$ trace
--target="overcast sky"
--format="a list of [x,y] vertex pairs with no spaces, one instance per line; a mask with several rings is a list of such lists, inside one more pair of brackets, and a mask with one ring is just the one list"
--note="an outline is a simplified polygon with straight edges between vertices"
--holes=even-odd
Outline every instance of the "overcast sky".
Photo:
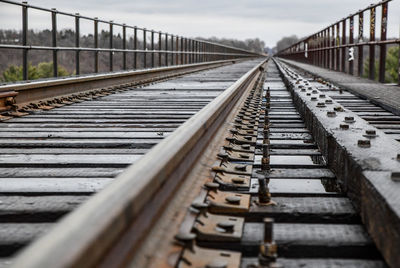
[[[211,37],[211,36],[242,39],[259,37],[270,47],[274,46],[278,40],[284,36],[295,34],[301,37],[309,35],[334,22],[348,15],[377,1],[354,0],[219,0],[138,0],[134,1],[124,0],[30,0],[29,4],[50,8],[54,7],[58,10],[85,15],[147,28],[190,37]],[[19,28],[21,24],[20,9],[0,2],[0,28]],[[389,36],[399,37],[400,13],[400,0],[395,0],[389,3]],[[50,28],[51,22],[48,14],[44,15],[40,12],[30,12],[29,27],[35,29]],[[58,29],[73,28],[73,20],[59,18]],[[94,28],[91,24],[82,23],[82,32],[89,32]]]

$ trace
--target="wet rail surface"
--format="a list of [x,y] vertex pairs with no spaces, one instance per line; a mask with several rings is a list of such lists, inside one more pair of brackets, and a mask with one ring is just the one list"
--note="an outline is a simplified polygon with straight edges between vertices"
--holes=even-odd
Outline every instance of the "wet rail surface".
[[[310,86],[314,86],[319,90],[336,101],[344,107],[354,112],[359,116],[377,128],[380,129],[387,134],[398,141],[400,141],[400,116],[395,114],[388,110],[376,104],[371,100],[356,95],[343,88],[324,80],[321,78],[311,75],[296,67],[296,71],[309,81]],[[377,101],[380,97],[376,97]],[[351,120],[348,121],[351,125]]]
[[54,109],[49,111],[39,111],[27,116],[13,119],[0,123],[0,199],[1,217],[0,215],[0,254],[5,266],[8,262],[9,258],[35,238],[45,232],[61,217],[88,199],[90,195],[102,189],[128,166],[136,161],[144,154],[232,84],[262,60],[252,60],[233,65],[187,75],[179,78],[140,88],[123,88],[119,93]]
[[[386,267],[385,263],[365,229],[349,198],[341,191],[334,174],[327,167],[324,159],[293,103],[291,95],[285,86],[274,63],[270,61],[268,65],[266,79],[263,89],[263,96],[254,96],[249,99],[236,118],[227,143],[222,149],[218,166],[214,166],[214,183],[207,183],[206,205],[198,198],[192,203],[192,207],[199,212],[192,229],[185,229],[197,234],[193,237],[182,231],[190,220],[182,223],[180,231],[175,238],[187,245],[180,259],[178,267],[212,267],[217,264],[224,265],[219,267],[265,267]],[[187,240],[195,240],[188,245]]]

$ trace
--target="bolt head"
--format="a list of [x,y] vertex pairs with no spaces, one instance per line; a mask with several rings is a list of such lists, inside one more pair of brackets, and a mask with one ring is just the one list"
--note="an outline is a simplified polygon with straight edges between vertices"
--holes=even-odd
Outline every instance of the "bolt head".
[[228,196],[224,199],[229,203],[232,204],[240,204],[241,198],[240,196],[232,195]]
[[367,148],[371,147],[371,145],[370,140],[358,140],[358,146],[362,148]]

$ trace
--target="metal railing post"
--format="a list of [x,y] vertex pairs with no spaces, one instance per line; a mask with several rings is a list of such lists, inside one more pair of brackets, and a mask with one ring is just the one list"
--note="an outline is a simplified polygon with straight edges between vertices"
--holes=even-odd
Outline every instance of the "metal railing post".
[[[22,7],[22,44],[23,46],[27,46],[28,31],[28,6],[27,8],[28,2],[22,2],[23,6]],[[28,49],[24,48],[23,51],[23,62],[22,66],[23,72],[23,80],[28,80]]]
[[[379,73],[379,82],[383,83],[385,82],[386,58],[386,44],[381,44],[380,47],[380,52]],[[385,41],[387,38],[387,23],[388,7],[388,3],[386,2],[382,4],[381,28],[381,36],[380,41]]]
[[144,49],[143,56],[143,68],[147,68],[147,49],[146,28],[144,28],[143,31],[143,51]]
[[165,36],[165,52],[166,50],[165,55],[165,66],[168,66],[168,33],[166,33]]
[[79,75],[80,73],[80,53],[79,49],[80,45],[80,22],[79,13],[75,13],[75,45],[76,49],[75,54],[75,61],[76,65],[75,69],[76,71],[76,75]]
[[159,57],[158,64],[159,67],[162,66],[162,52],[161,54],[162,46],[162,34],[160,31],[159,33],[158,45],[158,49],[160,52],[158,54],[158,59]]
[[151,67],[154,68],[155,66],[155,61],[154,46],[154,30],[151,30],[151,51],[152,49],[151,58]]
[[[349,28],[350,32],[349,33],[349,43],[352,44],[354,43],[354,16],[351,16],[350,19],[349,24]],[[352,54],[350,55],[349,56],[349,74],[354,75],[354,46],[353,46],[348,49],[351,50]]]
[[[342,72],[346,72],[346,47],[342,47],[342,55],[341,70]],[[342,22],[342,40],[341,44],[344,45],[346,45],[346,20],[345,18]]]
[[[375,78],[375,45],[371,44],[369,46],[369,79],[374,80]],[[373,6],[370,10],[370,41],[375,41],[375,28],[376,12],[376,8],[374,7]]]
[[174,65],[174,53],[173,55],[174,49],[174,35],[171,34],[171,41],[170,39],[171,43],[171,65]]
[[[56,48],[57,46],[57,24],[56,15],[57,13],[55,8],[52,8],[52,13],[51,11],[52,19],[52,44],[53,48]],[[52,52],[53,60],[53,76],[56,77],[58,76],[58,67],[57,54],[57,50],[54,49]]]
[[122,41],[123,43],[122,46],[123,51],[124,49],[123,54],[123,70],[126,70],[127,68],[126,45],[126,24],[124,23],[122,27],[123,40]]
[[[113,49],[113,21],[110,21],[109,24],[110,39],[109,40],[109,48],[112,49]],[[110,51],[109,54],[109,70],[112,71],[113,71],[113,51]]]
[[[360,78],[363,74],[363,46],[361,45],[362,46],[358,46],[358,75]],[[364,23],[363,12],[360,12],[359,15],[359,23],[358,27],[359,32],[358,37],[358,43],[363,42]]]
[[137,51],[136,53],[137,47],[137,28],[138,27],[134,26],[134,34],[133,49],[135,50],[134,52],[134,56],[133,65],[135,66],[133,66],[136,71],[137,67]]
[[[98,19],[96,16],[94,19],[94,48],[98,49]],[[94,64],[94,72],[97,73],[98,73],[98,65],[99,67],[98,61],[98,57],[99,53],[96,49],[95,53]]]

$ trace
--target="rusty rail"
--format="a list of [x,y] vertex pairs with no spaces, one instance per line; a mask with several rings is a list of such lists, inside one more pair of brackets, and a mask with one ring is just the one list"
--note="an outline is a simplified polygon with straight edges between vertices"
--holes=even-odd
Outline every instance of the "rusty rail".
[[[400,39],[387,39],[388,3],[393,0],[385,0],[360,10],[342,19],[288,47],[278,52],[277,56],[302,62],[354,75],[363,76],[364,57],[363,48],[369,47],[369,69],[368,78],[374,80],[375,78],[375,49],[378,45],[380,50],[379,57],[379,69],[378,80],[383,83],[385,80],[385,67],[386,61],[387,45],[400,45]],[[368,42],[364,40],[364,13],[369,11],[370,15],[369,27],[370,27]],[[380,39],[376,41],[376,14],[377,8],[381,8]],[[358,19],[358,29],[354,28],[354,19]],[[358,32],[358,39],[354,39],[354,33],[356,29]],[[357,73],[355,73],[355,61],[357,61]],[[400,65],[399,67],[399,85],[400,83]],[[349,28],[345,27],[348,22]]]
[[[227,116],[236,111],[232,109],[245,92],[250,89],[263,71],[264,60],[243,76],[209,104],[185,123],[171,135],[156,146],[140,160],[119,176],[113,183],[82,206],[69,215],[54,229],[25,250],[14,263],[14,267],[87,267],[99,265],[111,249],[127,233],[133,237],[131,243],[125,246],[124,250],[130,253],[127,247],[134,249],[138,246],[156,221],[168,200],[177,190],[185,176],[202,153]],[[127,258],[120,251],[119,258]]]
[[[51,51],[53,59],[53,76],[58,77],[58,51],[70,51],[75,52],[75,69],[76,75],[80,75],[80,53],[84,51],[93,53],[93,73],[99,73],[99,53],[109,53],[109,58],[108,67],[110,72],[114,71],[114,54],[118,53],[122,54],[122,69],[127,70],[186,64],[207,62],[221,60],[259,56],[259,54],[241,49],[210,42],[194,39],[159,31],[151,30],[112,21],[106,21],[101,19],[84,16],[77,13],[74,14],[61,11],[54,8],[46,8],[30,5],[25,1],[21,3],[7,0],[0,0],[0,3],[22,7],[22,39],[20,44],[0,44],[0,49],[16,49],[22,51],[23,80],[29,80],[28,71],[29,51]],[[28,12],[30,9],[47,13],[51,15],[51,46],[39,46],[29,44],[28,25]],[[59,46],[57,42],[57,17],[61,15],[74,18],[75,34],[75,47],[67,47]],[[88,21],[93,23],[93,47],[82,47],[80,44],[80,29],[81,21]],[[99,47],[99,23],[106,24],[109,28],[109,35],[108,48],[103,48]],[[122,29],[122,48],[116,48],[113,40],[117,37],[113,33],[117,28]],[[133,66],[127,66],[127,57],[133,55]],[[126,38],[130,31],[133,35],[132,40]],[[133,42],[132,47],[128,47],[129,40]],[[158,63],[155,59],[158,53]],[[144,40],[139,41],[141,35]],[[150,57],[146,57],[149,53]]]

